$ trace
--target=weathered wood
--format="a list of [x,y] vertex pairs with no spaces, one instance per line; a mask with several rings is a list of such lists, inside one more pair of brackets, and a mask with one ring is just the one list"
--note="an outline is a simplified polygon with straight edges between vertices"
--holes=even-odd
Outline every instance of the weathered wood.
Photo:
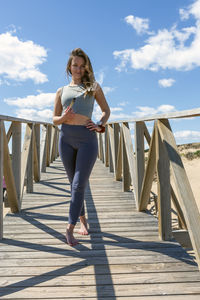
[[55,143],[56,131],[55,127],[52,127],[51,130],[51,134],[50,149],[50,162],[52,163],[54,160],[55,154],[54,156],[55,150]]
[[10,126],[7,132],[7,140],[9,144],[10,139],[12,136],[12,130],[14,122],[13,121],[10,125]]
[[[128,123],[123,122],[122,126],[124,141],[125,146],[127,155],[129,168],[131,177],[131,182],[133,186],[134,190],[133,191],[135,195],[136,188],[137,190],[135,178],[136,178],[136,172],[135,159],[133,147],[130,130],[129,127]],[[137,205],[138,205],[137,201],[136,204]]]
[[114,149],[115,165],[115,177],[116,181],[118,177],[117,170],[118,158],[119,144],[119,140],[120,128],[119,124],[115,124],[113,125],[114,131]]
[[175,182],[177,191],[179,195],[179,199],[180,199],[183,212],[189,233],[192,245],[195,252],[196,259],[200,269],[200,237],[199,233],[200,223],[200,214],[188,179],[180,156],[176,145],[174,137],[169,124],[168,120],[160,120],[158,124],[162,140],[165,145],[170,161]]
[[109,135],[108,126],[106,126],[105,133],[105,166],[108,167],[109,167]]
[[26,126],[26,130],[25,134],[23,147],[22,151],[22,155],[21,178],[21,197],[23,196],[24,186],[25,181],[25,177],[26,173],[28,160],[30,148],[31,147],[32,131],[32,126],[31,124],[27,124]]
[[185,118],[189,118],[193,117],[200,116],[200,108],[195,108],[195,109],[180,111],[173,112],[162,114],[157,114],[145,117],[139,118],[134,118],[130,119],[122,120],[115,122],[108,122],[108,124],[112,123],[116,123],[118,122],[123,123],[125,122],[130,123],[144,121],[153,121],[159,119],[168,119]]
[[104,159],[103,142],[103,138],[101,132],[98,136],[99,146],[99,159],[104,163],[105,160]]
[[183,213],[183,212],[180,205],[180,201],[178,201],[178,200],[172,186],[171,187],[171,194],[173,203],[175,208],[177,212],[181,227],[182,228],[187,229],[187,227]]
[[148,157],[147,164],[145,172],[142,186],[140,199],[139,204],[139,211],[142,211],[146,209],[149,201],[151,189],[156,168],[156,149],[155,130],[155,125],[154,125],[149,152]]
[[14,175],[13,176],[12,166],[8,145],[6,133],[5,129],[4,124],[2,124],[3,128],[3,143],[4,153],[3,157],[4,161],[3,164],[4,168],[3,169],[6,185],[8,198],[8,202],[12,212],[18,212],[20,209],[18,201],[17,192],[15,184]]
[[123,192],[128,191],[130,191],[131,180],[130,169],[128,162],[127,152],[126,149],[123,130],[121,127],[121,144],[122,162],[122,188]]
[[145,169],[144,162],[144,123],[142,122],[135,122],[135,145],[136,163],[136,178],[135,176],[136,188],[135,194],[136,196],[136,200],[138,204],[138,208],[139,206],[139,201],[141,193],[143,179],[144,177],[144,167]]
[[174,238],[184,247],[192,249],[192,246],[188,231],[183,229],[179,230],[173,230],[172,233]]
[[115,152],[114,145],[114,130],[112,126],[110,125],[108,125],[109,141],[109,162],[110,172],[114,172],[115,174],[116,164]]
[[160,136],[160,132],[156,126],[156,158],[157,172],[158,200],[157,198],[158,204],[158,216],[159,234],[161,239],[164,240],[170,240],[172,236],[171,223],[171,196],[170,173],[170,167],[168,155]]
[[149,146],[151,142],[151,137],[145,123],[143,121],[143,125],[144,135],[148,144]]
[[46,172],[47,160],[47,127],[43,125],[42,127],[42,131],[41,146],[41,157],[40,161],[41,163],[41,167],[40,165],[41,172]]
[[28,156],[26,171],[27,176],[26,183],[26,192],[28,193],[32,193],[33,191],[33,183],[34,165],[34,141],[33,143],[34,135],[34,125],[31,124],[30,126],[31,128],[31,135],[29,151]]
[[47,133],[46,148],[46,152],[47,150],[46,155],[47,153],[46,160],[46,166],[50,166],[50,151],[51,141],[51,137],[52,127],[49,125],[45,126],[47,127]]
[[122,180],[122,145],[123,147],[122,141],[123,137],[123,133],[120,127],[120,135],[118,147],[118,153],[117,157],[116,170],[115,179],[119,181]]
[[[2,191],[3,191],[3,130],[4,130],[3,126],[3,122],[4,121],[0,120],[0,191]],[[0,195],[0,239],[4,238],[3,237],[3,193],[1,192]]]
[[39,182],[40,180],[40,124],[35,124],[34,127],[34,178],[35,182]]
[[21,196],[21,153],[21,123],[17,122],[13,122],[12,125],[12,166],[16,189],[17,193],[18,201],[18,205],[20,208]]

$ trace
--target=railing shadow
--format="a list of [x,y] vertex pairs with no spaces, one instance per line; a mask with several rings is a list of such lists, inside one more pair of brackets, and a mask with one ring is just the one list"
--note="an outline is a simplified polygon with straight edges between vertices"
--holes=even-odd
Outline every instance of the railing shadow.
[[[28,241],[22,241],[15,239],[4,239],[0,242],[3,244],[46,253],[51,253],[53,258],[57,254],[63,257],[68,257],[82,259],[82,261],[73,263],[67,266],[55,268],[55,270],[31,277],[5,286],[0,289],[0,296],[6,296],[23,290],[29,287],[33,287],[58,277],[73,274],[76,270],[80,270],[90,266],[94,266],[95,275],[97,299],[101,299],[106,296],[116,300],[115,290],[109,263],[109,259],[106,252],[106,247],[111,245],[128,249],[146,250],[150,252],[154,252],[166,255],[166,258],[171,257],[177,261],[181,261],[187,264],[197,266],[192,257],[180,247],[180,254],[177,250],[177,244],[175,247],[173,243],[153,242],[146,242],[135,239],[124,237],[112,233],[102,232],[98,214],[92,194],[90,185],[88,183],[86,206],[87,206],[90,229],[90,240],[82,238],[82,242],[86,245],[80,243],[74,249],[67,246],[63,250],[63,246],[65,243],[65,235],[56,230],[50,224],[48,225],[41,222],[44,220],[60,221],[63,225],[63,222],[67,222],[67,217],[56,215],[51,215],[39,212],[31,212],[32,208],[23,210],[18,214],[10,214],[8,218],[19,218],[32,225],[54,238],[59,240],[58,246],[46,245],[43,243],[39,244]],[[66,205],[70,203],[66,199],[67,193],[65,193],[65,199],[63,202],[55,203],[45,206],[40,206],[33,208],[39,210],[40,208],[47,207],[55,207],[65,203]],[[102,275],[106,275],[107,280],[105,285],[109,285],[109,290],[102,289]],[[91,249],[87,247],[87,243],[91,243]],[[105,238],[113,239],[107,241],[103,239]],[[95,226],[92,225],[94,218],[95,220]],[[100,248],[101,250],[101,254],[97,253]],[[165,249],[170,247],[171,251]],[[53,187],[49,182],[49,186]]]

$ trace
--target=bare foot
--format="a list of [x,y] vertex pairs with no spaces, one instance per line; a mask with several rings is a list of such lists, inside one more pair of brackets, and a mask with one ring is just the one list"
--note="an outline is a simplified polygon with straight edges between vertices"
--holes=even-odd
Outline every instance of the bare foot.
[[68,228],[66,231],[66,241],[69,246],[76,246],[78,244],[78,240],[75,239],[73,235],[73,231],[72,233]]
[[86,216],[80,216],[80,221],[81,227],[79,231],[78,230],[79,234],[84,235],[88,235],[89,234],[88,231],[87,225],[87,221],[85,217]]

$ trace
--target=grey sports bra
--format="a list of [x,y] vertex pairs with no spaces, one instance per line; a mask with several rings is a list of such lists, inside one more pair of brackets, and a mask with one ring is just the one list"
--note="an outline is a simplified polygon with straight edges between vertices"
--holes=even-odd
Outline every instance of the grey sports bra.
[[79,85],[68,85],[63,87],[61,91],[61,103],[64,111],[70,104],[73,98],[76,98],[75,102],[73,105],[73,111],[78,114],[80,114],[86,116],[91,119],[94,105],[94,101],[95,99],[93,95],[92,96],[88,95],[84,95],[86,91],[82,83]]

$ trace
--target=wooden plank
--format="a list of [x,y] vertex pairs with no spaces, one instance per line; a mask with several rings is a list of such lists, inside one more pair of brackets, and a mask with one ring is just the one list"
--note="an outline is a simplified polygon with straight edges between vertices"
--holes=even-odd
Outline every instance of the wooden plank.
[[54,126],[52,126],[51,129],[51,134],[50,149],[50,162],[52,163],[54,160],[54,155],[55,149],[54,151],[55,145],[55,143],[56,131]]
[[128,191],[130,191],[131,180],[130,169],[128,161],[127,153],[125,143],[123,130],[121,127],[121,135],[120,133],[121,139],[121,143],[122,161],[122,190],[123,192]]
[[[183,287],[186,295],[196,294],[200,294],[200,287],[199,282],[189,283],[176,283],[176,285],[172,284],[174,283],[145,284],[145,289],[142,284],[134,284],[134,287],[126,284],[118,285],[113,285],[111,280],[111,283],[107,285],[102,289],[101,285],[97,286],[95,285],[87,286],[83,285],[73,286],[59,286],[39,287],[35,286],[27,289],[14,287],[6,288],[2,288],[0,292],[0,296],[9,295],[9,294],[16,299],[23,299],[20,297],[28,298],[32,298],[34,294],[34,299],[41,299],[41,295],[45,295],[45,299],[58,299],[62,297],[66,299],[72,299],[75,297],[79,297],[86,298],[96,297],[96,299],[102,299],[111,297],[138,296],[153,296],[174,295],[174,296],[183,294]],[[66,266],[66,274],[68,270]]]
[[188,118],[193,117],[200,116],[200,108],[195,108],[195,109],[180,111],[173,112],[162,114],[157,114],[149,116],[148,116],[141,118],[135,118],[117,121],[118,122],[112,121],[114,122],[109,122],[106,124],[117,123],[122,123],[126,122],[130,123],[144,121],[153,121],[159,119],[169,119],[184,118]]
[[3,128],[3,138],[4,158],[4,164],[3,162],[4,167],[3,169],[6,185],[8,198],[8,202],[12,212],[18,212],[20,209],[18,201],[17,192],[16,188],[15,183],[14,177],[12,169],[12,165],[10,157],[9,150],[8,146],[6,133],[5,129],[4,124],[2,124]]
[[47,125],[47,138],[46,143],[47,153],[46,162],[46,166],[50,166],[50,153],[51,139],[51,135],[52,129],[51,125]]
[[175,139],[172,132],[168,120],[159,120],[158,124],[161,135],[162,140],[164,143],[169,157],[176,186],[180,201],[181,201],[181,205],[187,226],[189,233],[191,241],[195,254],[197,262],[200,269],[200,237],[199,233],[200,223],[200,214],[188,179],[180,156],[176,144]]
[[[174,281],[178,283],[184,282],[187,279],[188,282],[200,282],[200,273],[194,273],[188,274],[188,272],[173,272],[169,273],[159,273],[152,274],[151,279],[148,274],[130,274],[113,274],[111,282],[110,274],[98,274],[98,285],[106,285],[111,284],[116,285],[131,284],[129,285],[140,284],[145,284],[170,283]],[[63,275],[58,278],[53,278],[55,277],[47,274],[45,282],[38,282],[37,278],[33,278],[26,276],[20,276],[16,278],[15,276],[10,276],[7,280],[7,285],[16,284],[20,284],[24,287],[28,287],[31,283],[33,285],[50,287],[51,286],[82,286],[80,285],[87,286],[96,285],[96,281],[95,274],[81,276],[77,275],[73,275],[73,281],[68,275]],[[0,276],[0,286],[4,286],[3,285],[5,281]]]
[[156,157],[157,173],[158,199],[157,197],[158,207],[158,217],[159,231],[159,235],[162,240],[169,240],[172,238],[171,219],[171,196],[170,173],[170,167],[168,155],[160,136],[160,132],[156,126]]
[[[2,191],[3,191],[3,166],[4,168],[3,161],[3,130],[4,130],[3,126],[3,122],[4,121],[0,120],[0,191]],[[3,237],[3,193],[1,192],[0,195],[0,239],[4,238]]]
[[[137,188],[136,185],[136,180],[135,182],[136,176],[136,172],[135,157],[133,147],[130,130],[129,127],[128,123],[123,123],[122,126],[124,141],[127,155],[129,167],[131,178],[132,184],[134,188],[133,193],[134,191],[134,195]],[[137,205],[138,205],[137,201],[136,204]]]
[[46,165],[47,159],[47,128],[48,127],[44,126],[42,128],[41,148],[41,158],[40,162],[41,162],[40,168],[41,172],[46,172],[46,168],[47,164]]
[[12,134],[13,122],[10,124],[10,126],[7,132],[7,140],[9,144],[10,139],[12,136]]
[[182,209],[180,205],[180,201],[178,201],[178,200],[172,186],[171,187],[171,194],[173,203],[178,215],[179,220],[181,227],[182,228],[187,229],[187,227],[183,213]]
[[31,145],[32,133],[32,126],[31,124],[27,124],[24,138],[24,142],[22,152],[22,157],[21,174],[21,197],[23,197],[23,193],[24,189],[25,178],[27,167],[29,153]]
[[57,299],[99,299],[103,300],[130,299],[159,299],[164,293],[166,297],[171,296],[175,297],[181,294],[182,298],[187,294],[187,299],[199,292],[200,274],[192,256],[188,255],[177,242],[160,241],[157,234],[157,220],[153,216],[138,212],[135,205],[132,192],[121,192],[121,183],[117,182],[98,159],[95,165],[85,195],[86,214],[88,218],[90,234],[86,236],[82,236],[77,233],[81,223],[78,223],[75,232],[75,237],[81,242],[74,248],[68,246],[65,242],[65,231],[70,198],[69,187],[66,177],[64,168],[60,160],[56,160],[51,166],[47,168],[47,172],[41,174],[41,182],[34,183],[34,194],[24,194],[23,209],[21,213],[14,216],[9,214],[5,217],[4,228],[5,239],[1,242],[0,253],[1,262],[0,271],[1,298],[20,299],[44,298]]
[[105,135],[105,166],[108,167],[109,167],[109,135],[108,126],[106,126]]
[[156,168],[156,149],[155,130],[155,124],[154,127],[153,132],[152,134],[150,147],[149,151],[147,164],[144,176],[141,192],[141,195],[139,203],[139,211],[144,211],[147,207],[149,201],[151,189]]
[[12,125],[12,165],[13,173],[15,181],[16,191],[17,191],[18,205],[20,208],[21,196],[21,123],[17,122],[13,122]]
[[114,145],[114,130],[112,126],[110,125],[108,125],[109,141],[109,162],[110,172],[114,172],[115,174],[116,164],[115,152]]
[[142,186],[142,182],[143,182],[145,166],[144,155],[144,123],[142,122],[135,122],[135,146],[136,166],[136,171],[135,184],[136,188],[135,195],[136,195],[137,207],[139,207],[140,198]]
[[150,146],[151,141],[151,137],[147,128],[146,124],[143,122],[143,125],[144,135],[149,146]]
[[31,135],[29,151],[28,156],[26,171],[27,178],[26,179],[26,192],[28,193],[32,193],[33,191],[33,182],[34,164],[34,145],[33,141],[34,131],[34,125],[30,125],[31,127]]
[[40,180],[40,124],[35,124],[34,127],[34,178],[35,182],[39,182]]
[[116,170],[115,179],[119,181],[123,180],[122,179],[122,148],[123,144],[122,143],[123,133],[121,129],[122,128],[119,128],[120,132],[119,130],[120,137],[119,138],[118,150],[117,155]]

